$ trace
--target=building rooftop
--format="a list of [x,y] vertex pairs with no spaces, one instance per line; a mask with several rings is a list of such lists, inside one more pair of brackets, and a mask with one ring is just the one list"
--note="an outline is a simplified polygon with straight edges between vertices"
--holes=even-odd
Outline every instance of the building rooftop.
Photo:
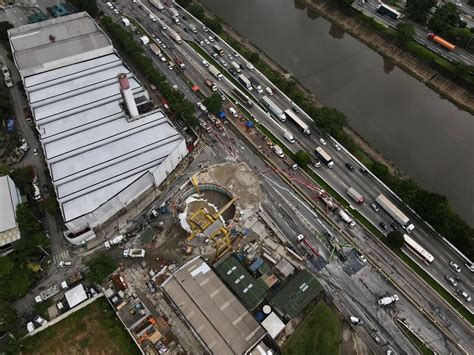
[[279,314],[289,319],[294,317],[300,313],[320,292],[322,288],[320,284],[315,277],[305,270],[300,270],[280,289],[276,293],[269,301],[270,303]]
[[238,296],[247,307],[252,310],[259,304],[262,302],[266,294],[268,287],[262,279],[258,278],[254,278],[234,256],[229,255],[218,262],[215,266],[216,271],[219,275],[226,283]]
[[127,328],[131,330],[137,325],[149,316],[151,315],[151,313],[141,300],[137,298],[125,306],[119,309],[117,312],[118,315]]
[[68,302],[69,307],[72,308],[76,306],[84,301],[88,299],[87,295],[82,284],[79,284],[65,293],[65,297],[67,302]]
[[93,19],[85,12],[75,14],[13,28],[8,31],[14,59],[22,77],[64,66],[78,61],[85,60],[113,52],[113,48],[109,39],[99,28]]
[[197,257],[180,268],[161,286],[175,307],[183,316],[208,349],[215,354],[242,354],[257,344],[266,334],[264,330],[223,283],[201,257]]
[[20,234],[16,220],[16,207],[21,201],[21,196],[12,179],[8,176],[0,176],[0,246],[10,243],[20,238]]
[[261,324],[272,338],[273,339],[274,339],[282,332],[285,327],[285,325],[277,315],[273,312],[271,312],[263,321]]

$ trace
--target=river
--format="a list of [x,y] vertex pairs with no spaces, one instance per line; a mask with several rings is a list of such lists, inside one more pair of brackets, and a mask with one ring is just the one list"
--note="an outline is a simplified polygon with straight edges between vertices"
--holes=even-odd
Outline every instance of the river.
[[202,0],[206,6],[287,70],[326,105],[335,107],[346,114],[351,127],[380,152],[426,189],[447,196],[452,206],[469,224],[474,225],[474,126],[474,116],[458,108],[369,48],[317,14],[302,7],[296,0]]

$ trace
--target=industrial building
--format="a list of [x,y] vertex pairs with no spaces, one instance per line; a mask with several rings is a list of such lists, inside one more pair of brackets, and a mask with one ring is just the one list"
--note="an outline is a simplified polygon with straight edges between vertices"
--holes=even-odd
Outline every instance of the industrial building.
[[8,176],[1,176],[0,179],[0,255],[9,250],[12,250],[11,243],[21,238],[16,218],[16,208],[19,203],[21,203],[21,198],[20,193],[12,179]]
[[204,260],[199,255],[177,270],[163,283],[162,288],[166,296],[175,309],[192,329],[202,344],[212,354],[246,354],[256,347],[266,335],[265,331],[224,284]]
[[149,191],[159,186],[187,154],[186,141],[161,110],[147,111],[149,104],[149,94],[115,51],[110,40],[87,13],[83,12],[10,29],[8,34],[15,63],[20,73],[53,184],[70,241],[76,244],[94,237],[93,228],[102,224]]

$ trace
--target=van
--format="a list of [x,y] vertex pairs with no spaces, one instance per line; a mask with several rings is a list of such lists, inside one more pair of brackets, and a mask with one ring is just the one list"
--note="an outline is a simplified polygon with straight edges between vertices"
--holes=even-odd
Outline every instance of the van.
[[231,107],[228,109],[231,114],[234,118],[237,118],[238,117],[238,113],[236,109],[232,107]]
[[255,68],[252,63],[248,62],[247,61],[246,67],[247,65],[247,69],[251,71],[255,70]]
[[281,158],[285,157],[284,156],[283,150],[277,145],[274,145],[273,148],[272,148],[276,155],[277,155]]
[[190,32],[197,33],[197,28],[192,24],[191,23],[188,27],[190,28],[188,29],[192,31]]

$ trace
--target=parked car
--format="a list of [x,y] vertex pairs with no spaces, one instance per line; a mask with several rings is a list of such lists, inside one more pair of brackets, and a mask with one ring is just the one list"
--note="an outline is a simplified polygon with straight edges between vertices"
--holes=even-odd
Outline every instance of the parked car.
[[318,159],[317,161],[315,161],[314,165],[317,169],[318,168],[321,166],[321,163]]
[[36,157],[39,153],[37,148],[36,147],[33,151],[33,153]]
[[129,249],[125,249],[123,252],[123,257],[128,257],[129,255]]
[[111,247],[111,245],[109,241],[105,241],[104,243],[104,247],[107,249],[110,249]]
[[13,83],[11,79],[11,78],[6,76],[5,79],[5,83],[8,88],[9,88],[13,87]]
[[148,280],[146,283],[149,290],[152,294],[156,292],[156,285],[152,280]]
[[356,255],[358,259],[364,263],[368,262],[367,261],[367,257],[366,259],[365,255],[361,254],[360,252],[356,252]]
[[35,322],[42,326],[48,323],[47,321],[40,316],[36,316],[34,319]]
[[47,184],[43,184],[42,186],[43,192],[44,194],[48,194],[49,193],[49,189]]

